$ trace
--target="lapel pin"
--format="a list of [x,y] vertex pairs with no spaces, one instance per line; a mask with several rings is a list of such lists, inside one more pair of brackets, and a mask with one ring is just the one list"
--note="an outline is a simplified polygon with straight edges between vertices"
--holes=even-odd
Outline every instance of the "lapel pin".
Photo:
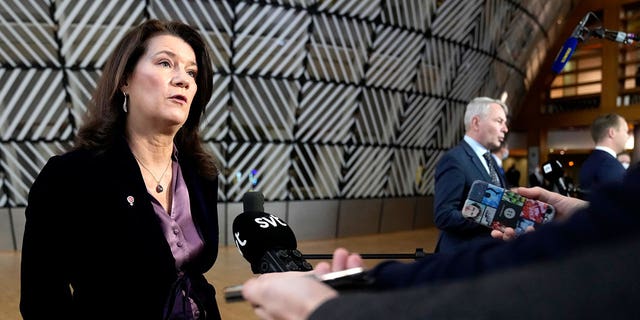
[[134,197],[132,196],[128,196],[126,199],[130,206],[133,206],[134,202]]

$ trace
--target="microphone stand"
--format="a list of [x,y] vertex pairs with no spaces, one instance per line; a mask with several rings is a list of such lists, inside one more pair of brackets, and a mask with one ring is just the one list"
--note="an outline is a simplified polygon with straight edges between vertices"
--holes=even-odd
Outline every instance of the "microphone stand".
[[[417,260],[431,254],[424,252],[423,248],[416,248],[415,252],[410,254],[401,254],[403,253],[395,254],[376,253],[364,254],[358,254],[364,259],[390,259],[394,260],[401,259],[412,259]],[[319,259],[332,259],[332,254],[303,254],[303,258],[308,260]]]

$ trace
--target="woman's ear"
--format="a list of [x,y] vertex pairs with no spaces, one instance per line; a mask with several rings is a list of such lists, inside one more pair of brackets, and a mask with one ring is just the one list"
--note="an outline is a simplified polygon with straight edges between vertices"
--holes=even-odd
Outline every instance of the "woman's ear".
[[128,88],[128,83],[125,79],[125,81],[123,81],[119,88],[120,91],[124,93],[126,93]]

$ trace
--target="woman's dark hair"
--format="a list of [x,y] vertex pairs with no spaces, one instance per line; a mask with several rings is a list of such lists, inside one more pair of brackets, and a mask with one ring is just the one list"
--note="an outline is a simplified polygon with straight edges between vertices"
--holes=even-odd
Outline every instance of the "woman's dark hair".
[[180,38],[189,44],[195,53],[198,71],[195,81],[198,88],[193,100],[187,120],[177,133],[174,141],[179,151],[180,155],[189,157],[196,165],[200,174],[211,178],[218,174],[215,158],[204,150],[199,133],[199,124],[205,108],[211,97],[213,80],[213,69],[209,51],[201,35],[190,26],[180,22],[166,22],[158,20],[149,20],[129,31],[117,45],[104,66],[91,103],[83,125],[79,130],[75,142],[75,148],[92,150],[98,152],[102,152],[111,146],[125,135],[125,126],[126,114],[122,108],[124,96],[120,89],[131,74],[139,60],[146,51],[150,39],[159,35],[172,35]]

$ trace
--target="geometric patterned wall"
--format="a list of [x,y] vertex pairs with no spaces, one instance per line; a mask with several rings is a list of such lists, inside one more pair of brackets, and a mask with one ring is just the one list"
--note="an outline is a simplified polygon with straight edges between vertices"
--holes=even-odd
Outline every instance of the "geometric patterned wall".
[[213,52],[214,92],[203,117],[202,138],[221,163],[220,201],[237,201],[254,185],[270,200],[341,199],[399,197],[433,194],[433,167],[442,153],[457,143],[463,133],[462,117],[467,101],[479,94],[499,98],[503,91],[509,92],[508,104],[517,108],[546,53],[545,49],[554,38],[550,33],[557,17],[569,11],[569,1],[509,0],[390,0],[154,1],[2,0],[0,10],[0,207],[25,207],[29,188],[48,157],[65,151],[71,144],[106,58],[125,31],[149,18],[178,19],[201,30]]

